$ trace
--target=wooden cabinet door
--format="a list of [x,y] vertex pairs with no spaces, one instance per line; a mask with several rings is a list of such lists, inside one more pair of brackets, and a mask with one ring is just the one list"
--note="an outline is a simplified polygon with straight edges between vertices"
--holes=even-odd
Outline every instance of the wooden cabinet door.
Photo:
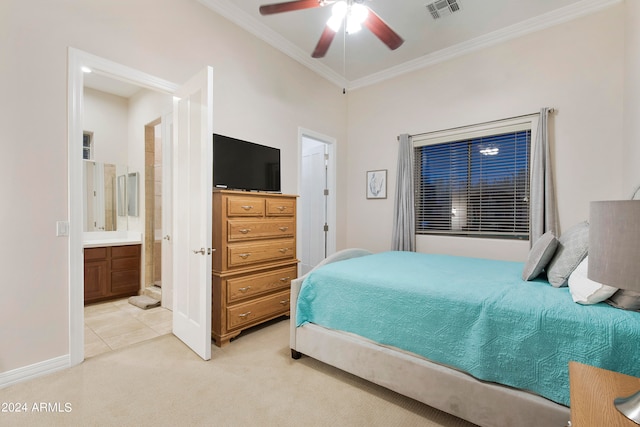
[[140,288],[140,283],[141,269],[140,265],[141,259],[140,255],[141,249],[141,245],[129,245],[127,246],[115,246],[111,248],[111,264],[110,291],[112,295],[135,295]]
[[107,296],[108,280],[108,264],[107,260],[99,260],[97,261],[85,261],[84,266],[84,300],[87,302]]

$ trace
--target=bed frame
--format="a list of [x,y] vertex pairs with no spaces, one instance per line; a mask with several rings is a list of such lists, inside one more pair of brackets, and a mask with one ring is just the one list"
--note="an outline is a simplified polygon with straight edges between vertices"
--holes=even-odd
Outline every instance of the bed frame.
[[[463,372],[434,363],[421,357],[373,342],[357,335],[329,329],[309,323],[296,327],[296,311],[298,294],[305,275],[291,282],[291,320],[290,343],[292,357],[298,360],[303,354],[443,411],[483,427],[513,427],[566,426],[570,418],[569,408],[532,393],[493,383],[481,381]],[[329,256],[314,268],[337,261],[372,254],[363,249],[346,249]]]

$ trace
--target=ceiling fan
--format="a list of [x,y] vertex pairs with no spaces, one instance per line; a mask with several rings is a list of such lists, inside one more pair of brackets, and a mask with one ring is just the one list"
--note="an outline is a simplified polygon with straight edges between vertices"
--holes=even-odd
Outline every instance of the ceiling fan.
[[321,58],[325,56],[337,32],[345,21],[345,29],[348,34],[356,32],[363,26],[368,29],[393,51],[402,45],[404,40],[394,31],[371,9],[363,4],[364,0],[298,0],[287,2],[262,5],[259,10],[261,15],[267,15],[299,10],[322,7],[333,4],[331,17],[328,21],[318,42],[312,54],[312,58]]

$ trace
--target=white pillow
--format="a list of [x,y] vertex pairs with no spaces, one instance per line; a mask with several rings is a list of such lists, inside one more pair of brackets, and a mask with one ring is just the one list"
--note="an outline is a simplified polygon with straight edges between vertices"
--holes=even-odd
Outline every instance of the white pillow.
[[568,285],[574,302],[582,304],[595,304],[605,300],[612,296],[618,289],[589,279],[587,275],[588,271],[588,255],[576,268],[571,274],[568,280]]

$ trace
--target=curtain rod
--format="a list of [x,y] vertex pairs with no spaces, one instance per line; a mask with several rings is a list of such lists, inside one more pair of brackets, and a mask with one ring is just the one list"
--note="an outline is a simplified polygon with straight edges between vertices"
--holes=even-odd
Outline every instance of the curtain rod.
[[[490,121],[473,124],[438,130],[410,135],[409,137],[421,136],[446,130],[455,130],[462,129],[470,127],[477,126],[494,123],[501,122],[501,121],[517,119],[532,116],[539,115],[541,112],[534,112],[536,113],[531,113],[500,119],[492,120]],[[556,111],[554,107],[549,108],[549,113],[553,113]],[[397,139],[399,142],[399,135]]]

